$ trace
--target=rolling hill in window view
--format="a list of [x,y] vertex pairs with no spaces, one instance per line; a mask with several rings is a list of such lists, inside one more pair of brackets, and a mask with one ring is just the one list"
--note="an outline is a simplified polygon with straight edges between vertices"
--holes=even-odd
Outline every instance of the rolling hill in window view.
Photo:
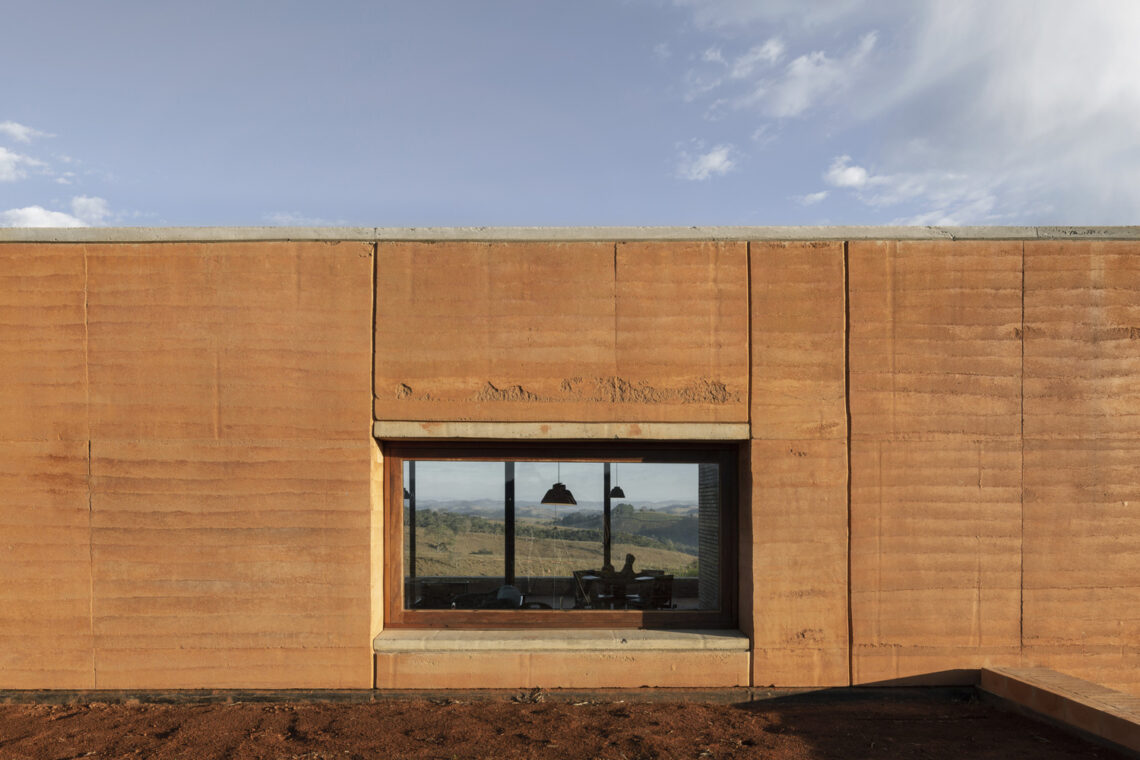
[[[473,501],[437,501],[416,504],[416,576],[501,576],[504,560],[503,504]],[[603,563],[603,518],[601,502],[583,502],[568,506],[530,505],[516,507],[516,573],[520,576],[570,576],[574,570],[599,569]],[[634,554],[636,571],[655,569],[686,578],[698,575],[698,506],[679,503],[658,503],[638,507],[621,502],[611,507],[612,562],[619,570],[627,554]]]

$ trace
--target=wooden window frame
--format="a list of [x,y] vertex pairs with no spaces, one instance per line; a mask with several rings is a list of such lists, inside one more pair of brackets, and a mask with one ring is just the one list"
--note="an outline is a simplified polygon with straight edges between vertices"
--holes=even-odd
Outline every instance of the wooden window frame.
[[[736,629],[738,624],[740,500],[742,491],[742,444],[735,442],[628,442],[604,441],[556,442],[452,441],[380,441],[384,465],[384,555],[383,595],[384,627],[391,628],[532,629],[547,628]],[[717,463],[720,483],[719,569],[721,609],[713,611],[699,610],[424,610],[404,608],[403,463],[407,460],[478,461],[573,461]]]

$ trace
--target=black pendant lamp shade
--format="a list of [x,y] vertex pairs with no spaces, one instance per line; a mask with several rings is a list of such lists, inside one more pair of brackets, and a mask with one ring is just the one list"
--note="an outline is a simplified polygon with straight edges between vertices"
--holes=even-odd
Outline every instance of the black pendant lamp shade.
[[[615,484],[609,493],[609,498],[626,498],[625,493],[621,487],[615,483]],[[615,462],[614,469],[615,481],[617,474],[617,468],[618,466]],[[609,464],[606,465],[607,474],[606,481],[609,482],[608,474]]]
[[556,482],[547,492],[541,503],[543,505],[576,505],[576,502],[572,494],[562,482]]

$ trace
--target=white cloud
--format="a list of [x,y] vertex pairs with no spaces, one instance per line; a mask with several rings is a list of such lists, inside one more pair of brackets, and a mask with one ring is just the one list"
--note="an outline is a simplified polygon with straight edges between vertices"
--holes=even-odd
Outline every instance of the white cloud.
[[0,134],[5,134],[17,141],[23,143],[30,143],[33,138],[42,137],[50,137],[54,136],[36,129],[11,121],[0,122]]
[[754,46],[747,52],[733,60],[730,70],[730,76],[736,80],[750,76],[758,64],[766,64],[770,65],[778,63],[784,56],[786,49],[785,42],[774,36],[761,45]]
[[[779,37],[771,37],[737,56],[726,56],[720,46],[707,48],[699,57],[703,67],[687,70],[685,77],[685,99],[691,102],[719,89],[717,104],[726,103],[736,110],[759,110],[770,118],[785,119],[801,116],[819,102],[841,98],[859,76],[877,41],[877,33],[869,32],[861,36],[847,52],[834,56],[820,49],[797,56],[782,68],[777,65],[787,57],[788,45]],[[710,74],[709,66],[715,67]]]
[[[730,103],[719,107],[721,133],[729,134],[735,118],[741,135],[757,128],[750,116],[757,113],[771,120],[791,163],[798,162],[798,182],[823,173],[834,196],[843,192],[864,205],[871,221],[885,221],[885,212],[918,223],[1133,224],[1140,220],[1140,75],[1140,4],[1132,0],[1003,0],[931,0],[919,4],[897,0],[824,0],[806,5],[795,0],[674,0],[715,43],[726,63],[694,63],[694,78],[712,86],[703,92],[690,88],[691,99],[704,108],[712,98]],[[765,39],[780,39],[786,47],[778,65],[758,62],[749,71],[743,51]],[[821,150],[859,157],[822,167],[816,162]],[[730,66],[739,58],[743,76],[733,80]]]
[[84,227],[89,225],[74,216],[61,212],[47,210],[40,206],[35,205],[22,208],[0,211],[0,227]]
[[[720,87],[727,81],[746,79],[751,76],[757,67],[770,68],[781,60],[785,55],[786,47],[783,41],[775,36],[762,43],[753,46],[743,53],[730,59],[725,57],[723,50],[719,45],[707,48],[700,54],[699,59],[702,63],[717,66],[718,73],[711,75],[690,69],[686,74],[686,100],[691,100]],[[721,72],[727,73],[727,79],[723,76]],[[721,101],[728,102],[727,98]]]
[[694,181],[703,181],[716,176],[721,176],[732,170],[737,165],[734,157],[735,149],[732,145],[722,144],[714,147],[709,151],[693,156],[683,152],[677,168],[677,176],[683,179]]
[[13,182],[27,178],[27,168],[44,167],[43,162],[37,160],[21,154],[15,153],[0,146],[0,182]]
[[1008,216],[999,210],[997,192],[1009,179],[995,174],[977,175],[937,170],[922,172],[902,172],[890,174],[875,174],[861,166],[852,164],[850,155],[836,157],[823,176],[825,182],[835,188],[851,192],[861,202],[874,209],[903,209],[919,207],[923,210],[891,219],[891,224],[926,225],[954,225],[1009,222]]
[[104,224],[111,215],[109,204],[102,198],[81,195],[73,197],[71,201],[71,214],[59,211],[50,210],[38,205],[0,211],[0,227],[79,227],[98,226]]
[[685,90],[684,99],[687,101],[693,101],[721,86],[723,78],[719,76],[707,77],[702,75],[697,72],[691,70],[686,72],[683,84]]
[[[122,218],[122,214],[112,215],[109,203],[103,198],[85,194],[72,196],[69,204],[70,213],[35,204],[0,211],[0,227],[81,227],[106,225],[113,217]],[[51,164],[0,146],[0,182],[16,182],[27,179],[33,172],[43,182],[67,186],[79,182],[79,175],[74,171],[57,171]],[[20,142],[29,143],[33,138],[54,136],[41,131],[10,121],[0,122],[0,133]],[[52,157],[54,163],[78,166],[81,162],[67,155],[59,154]],[[33,188],[39,183],[31,182],[28,187]]]
[[764,146],[776,141],[777,135],[774,131],[771,124],[763,124],[753,130],[750,136],[751,140],[761,146]]
[[717,63],[724,64],[726,63],[721,50],[719,47],[711,47],[704,51],[701,56],[701,60],[707,63]]
[[72,214],[87,225],[96,226],[103,224],[110,215],[109,203],[103,198],[80,195],[72,198],[71,204]]
[[772,81],[762,82],[753,98],[769,116],[780,118],[799,117],[824,96],[835,97],[849,87],[859,68],[875,46],[877,37],[875,32],[864,34],[851,52],[839,59],[832,58],[822,51],[816,51],[796,58],[788,64],[782,76]]
[[721,119],[725,116],[726,110],[731,104],[729,100],[721,98],[715,100],[710,103],[703,114],[703,118],[709,121],[717,121]]
[[826,199],[829,195],[829,191],[824,190],[817,192],[793,197],[800,205],[809,206],[817,204]]
[[897,187],[891,187],[891,192],[873,196],[868,202],[881,206],[896,206],[917,200],[924,210],[907,216],[897,217],[889,220],[889,224],[924,226],[950,226],[976,224],[998,224],[1010,222],[1009,215],[998,209],[998,197],[990,186],[1001,187],[1000,179],[993,183],[966,175],[946,174],[931,174],[927,175],[901,175],[896,178]]
[[919,223],[979,223],[997,220],[1022,223],[1133,224],[1140,214],[1140,158],[1135,125],[1140,123],[1140,64],[1140,4],[1126,0],[1099,0],[1085,5],[1056,0],[1019,0],[998,4],[960,0],[932,3],[916,16],[911,35],[895,42],[894,57],[873,82],[864,82],[848,103],[855,128],[875,129],[879,145],[872,160],[883,170],[883,182],[870,193],[865,189],[858,195],[868,206],[918,209],[901,218]]
[[701,28],[737,30],[755,24],[785,23],[807,28],[814,28],[839,21],[859,10],[865,5],[864,0],[812,0],[808,2],[796,0],[674,0],[674,6],[690,9],[695,22]]
[[851,157],[847,155],[841,155],[834,160],[823,177],[828,184],[840,188],[861,188],[868,184],[869,174],[863,167],[851,164]]
[[[924,16],[900,77],[872,105],[865,118],[897,124],[881,162],[905,170],[941,170],[969,176],[991,188],[997,209],[1037,222],[1074,223],[1135,223],[1140,209],[1140,153],[1137,149],[1136,124],[1140,122],[1140,50],[1134,42],[1140,35],[1140,4],[1126,0],[1101,0],[1083,5],[1050,0],[984,5],[973,0],[956,7],[938,3]],[[948,98],[960,99],[950,109]],[[922,149],[909,149],[916,139]]]

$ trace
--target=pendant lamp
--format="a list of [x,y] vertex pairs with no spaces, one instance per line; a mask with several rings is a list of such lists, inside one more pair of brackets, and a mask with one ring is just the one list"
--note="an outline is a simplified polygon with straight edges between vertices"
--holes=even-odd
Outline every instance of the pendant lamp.
[[[609,496],[612,498],[625,498],[625,494],[623,490],[620,486],[616,485],[611,489]],[[617,473],[617,466],[615,462],[615,480]]]
[[547,492],[540,504],[547,505],[576,505],[576,502],[572,494],[562,482],[556,482]]
[[[541,502],[542,505],[576,505],[576,502],[572,494],[562,482],[555,482],[543,498]],[[560,480],[560,462],[558,468],[558,477]]]

